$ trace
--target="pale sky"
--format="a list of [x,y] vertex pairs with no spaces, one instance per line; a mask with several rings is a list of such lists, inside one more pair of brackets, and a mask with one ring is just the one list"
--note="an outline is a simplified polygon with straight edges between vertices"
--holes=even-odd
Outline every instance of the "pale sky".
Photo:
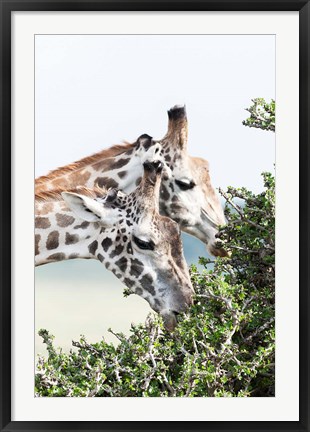
[[[229,185],[238,187],[245,186],[257,193],[262,189],[261,172],[272,171],[275,160],[275,137],[273,133],[244,127],[241,121],[247,117],[246,109],[254,97],[275,98],[275,36],[232,35],[124,36],[99,35],[93,36],[37,36],[35,42],[35,146],[36,176],[43,175],[52,169],[74,161],[125,140],[134,142],[139,135],[146,133],[158,140],[164,136],[167,126],[167,110],[176,104],[186,104],[189,122],[189,154],[209,159],[213,186],[225,188]],[[142,322],[149,309],[147,303],[136,296],[122,297],[123,285],[97,262],[75,260],[38,267],[36,271],[36,331],[43,326],[56,335],[56,343],[68,351],[72,339],[78,339],[80,334],[85,334],[91,342],[97,341],[104,335],[109,338],[107,328],[128,333],[131,322]],[[197,262],[198,255],[206,255],[204,244],[187,236],[183,240],[187,262]],[[42,351],[40,339],[36,337],[36,349]]]
[[275,146],[275,134],[243,127],[242,122],[248,115],[244,109],[251,104],[251,98],[263,97],[268,101],[275,96],[275,36],[230,35],[126,36],[109,35],[81,36],[40,36],[36,37],[36,76],[35,80],[36,100],[36,176],[46,174],[49,170],[71,162],[125,140],[132,141],[145,132],[157,139],[162,138],[167,128],[167,110],[175,104],[186,104],[189,122],[189,151],[191,155],[209,159],[214,186],[225,187],[229,185],[245,186],[258,191],[261,187],[260,172],[273,169]]

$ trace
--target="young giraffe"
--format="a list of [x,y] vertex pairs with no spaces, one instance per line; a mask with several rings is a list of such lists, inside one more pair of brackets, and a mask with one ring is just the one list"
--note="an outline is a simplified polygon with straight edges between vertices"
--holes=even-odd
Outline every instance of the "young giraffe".
[[83,186],[72,191],[52,191],[39,193],[36,198],[35,239],[35,263],[38,265],[75,258],[96,259],[103,263],[107,269],[111,271],[132,291],[147,300],[152,308],[163,316],[166,328],[172,332],[176,324],[176,314],[185,311],[192,302],[193,290],[183,253],[179,225],[167,217],[158,214],[158,199],[163,163],[157,162],[144,162],[144,176],[136,190],[127,195],[122,192],[111,189],[103,195],[102,189],[89,190]]
[[176,106],[168,111],[169,120],[167,133],[162,140],[155,141],[149,136],[145,134],[139,137],[135,143],[115,146],[67,166],[52,171],[46,176],[39,177],[36,181],[36,191],[40,192],[58,187],[70,188],[79,185],[90,187],[99,186],[114,187],[126,192],[131,192],[141,180],[143,161],[147,159],[157,144],[161,144],[165,163],[170,169],[170,176],[166,175],[162,179],[159,205],[161,214],[168,216],[179,223],[182,230],[198,238],[206,244],[210,253],[216,256],[226,256],[226,252],[219,244],[216,238],[218,231],[218,226],[225,224],[224,214],[217,194],[211,184],[208,162],[204,159],[188,156],[187,149],[188,123],[185,107]]

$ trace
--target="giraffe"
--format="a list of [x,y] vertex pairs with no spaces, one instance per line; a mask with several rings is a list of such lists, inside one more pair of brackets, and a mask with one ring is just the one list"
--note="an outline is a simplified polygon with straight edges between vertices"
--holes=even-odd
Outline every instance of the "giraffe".
[[178,222],[183,231],[198,238],[207,245],[207,249],[212,255],[226,257],[228,254],[217,239],[219,225],[225,225],[224,212],[217,194],[211,183],[209,162],[202,158],[190,156],[187,151],[188,133],[188,121],[185,106],[176,106],[168,110],[168,130],[164,138],[155,142],[162,145],[162,157],[170,170],[170,175],[163,178],[160,196],[160,212]]
[[46,176],[39,177],[36,181],[36,191],[40,192],[58,187],[74,187],[78,185],[83,185],[91,188],[95,186],[114,187],[126,192],[131,192],[141,181],[143,169],[143,162],[155,152],[159,143],[162,148],[162,156],[167,167],[167,173],[162,178],[159,206],[161,214],[165,215],[178,222],[182,230],[198,238],[207,245],[207,248],[212,255],[219,256],[227,256],[226,252],[217,239],[218,227],[225,224],[224,214],[217,194],[211,183],[208,160],[190,156],[187,151],[188,124],[185,106],[175,106],[168,111],[168,130],[163,139],[155,141],[147,134],[141,135],[135,143],[113,146],[96,154],[82,159],[74,163],[52,171]]
[[91,189],[84,187],[78,187],[70,191],[60,189],[38,193],[36,197],[35,240],[35,265],[39,265],[76,258],[96,259],[102,263],[134,293],[147,300],[153,310],[162,316],[167,330],[172,331],[177,323],[176,317],[178,313],[184,312],[192,302],[193,290],[183,252],[179,225],[171,219],[158,213],[158,199],[163,163],[156,161],[145,161],[143,179],[136,189],[128,194],[112,189],[108,191],[98,188]]

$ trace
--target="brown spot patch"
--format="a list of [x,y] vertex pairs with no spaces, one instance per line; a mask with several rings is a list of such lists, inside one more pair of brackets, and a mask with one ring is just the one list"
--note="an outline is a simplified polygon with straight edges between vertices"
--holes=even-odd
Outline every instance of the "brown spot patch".
[[95,181],[95,185],[100,187],[111,188],[116,188],[118,187],[118,183],[114,180],[108,177],[98,177]]
[[124,171],[120,171],[118,174],[118,175],[121,179],[125,177],[127,173],[127,172],[125,169]]
[[47,257],[47,260],[60,261],[65,259],[66,257],[67,256],[63,253],[56,253],[54,254],[53,254]]
[[92,165],[92,166],[94,170],[103,172],[109,169],[111,164],[112,164],[113,159],[111,158],[106,158],[108,159],[101,160]]
[[94,255],[98,247],[98,241],[96,240],[92,242],[88,247],[90,253]]
[[86,170],[82,171],[72,172],[69,177],[70,183],[70,184],[74,186],[78,184],[79,185],[85,185],[91,176],[91,174],[89,171]]
[[76,219],[72,216],[64,214],[58,213],[56,213],[56,217],[57,225],[61,227],[66,227],[72,224],[75,220]]
[[160,191],[161,199],[168,200],[170,197],[170,195],[167,189],[163,184]]
[[35,220],[35,228],[44,229],[48,228],[52,225],[47,217],[36,217]]
[[83,222],[79,225],[77,225],[73,228],[76,229],[86,229],[90,224],[90,222],[85,221]]
[[130,156],[133,152],[133,148],[131,148],[125,152],[126,157],[127,156]]
[[116,272],[118,271],[116,269],[112,269],[112,271],[116,277],[120,279],[121,277],[122,279],[122,274]]
[[113,258],[116,256],[120,255],[122,252],[124,248],[125,247],[121,244],[119,244],[119,246],[118,244],[112,252],[111,251],[110,257]]
[[112,240],[109,238],[105,238],[102,242],[102,246],[105,252],[107,252],[107,251],[112,244]]
[[41,237],[41,235],[40,234],[36,234],[35,237],[35,255],[38,255],[39,253],[39,244]]
[[77,243],[79,240],[79,236],[76,234],[71,234],[67,232],[66,233],[65,240],[65,244],[68,245]]
[[130,274],[137,277],[143,272],[144,268],[143,264],[140,260],[136,259],[132,259],[131,262]]
[[117,160],[111,164],[110,169],[116,169],[121,168],[127,164],[129,162],[130,158],[122,158],[118,160]]
[[69,259],[74,259],[79,258],[79,254],[77,253],[73,253],[69,255],[68,258]]
[[123,257],[121,258],[115,262],[115,265],[119,267],[122,272],[125,272],[127,267],[127,258],[125,257]]
[[153,286],[152,285],[153,281],[152,277],[148,274],[147,274],[143,276],[139,282],[141,283],[142,287],[152,295],[154,296],[155,294],[155,290]]
[[62,188],[60,187],[65,188],[67,185],[68,187],[68,182],[66,178],[59,178],[57,179],[56,179],[51,182],[53,189]]
[[161,307],[161,303],[157,298],[153,299],[155,300],[155,304],[157,308],[157,311],[159,311]]
[[142,179],[142,177],[140,177],[136,180],[135,185],[137,186],[141,183]]
[[54,206],[53,203],[44,203],[40,209],[40,215],[44,215],[49,213],[53,211]]
[[131,288],[135,283],[135,282],[128,278],[125,278],[124,280],[124,284],[129,288]]
[[53,231],[49,233],[46,243],[46,248],[49,250],[56,249],[59,245],[59,232],[57,231]]

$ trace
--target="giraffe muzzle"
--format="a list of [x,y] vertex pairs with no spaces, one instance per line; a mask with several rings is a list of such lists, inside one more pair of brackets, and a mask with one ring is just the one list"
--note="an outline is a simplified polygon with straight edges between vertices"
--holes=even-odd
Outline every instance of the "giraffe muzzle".
[[177,319],[175,313],[171,312],[171,313],[163,315],[162,316],[164,324],[166,330],[170,332],[173,332],[177,325]]
[[230,256],[228,252],[222,247],[217,245],[218,241],[215,245],[212,245],[208,247],[209,251],[213,256],[218,257],[228,257]]
[[189,309],[189,305],[187,305],[183,307],[182,310],[175,311],[173,310],[170,311],[165,313],[161,313],[161,317],[162,316],[165,328],[170,332],[174,331],[178,323],[178,317],[182,315],[181,314],[185,312]]

